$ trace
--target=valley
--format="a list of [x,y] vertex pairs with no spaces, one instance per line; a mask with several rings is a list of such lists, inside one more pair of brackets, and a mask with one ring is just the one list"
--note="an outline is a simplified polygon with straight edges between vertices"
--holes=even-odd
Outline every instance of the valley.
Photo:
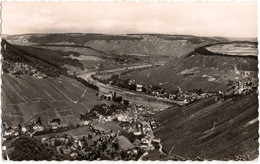
[[[32,34],[5,36],[2,42],[3,68],[2,81],[2,118],[4,126],[3,141],[4,148],[3,157],[15,160],[30,159],[19,145],[26,147],[26,142],[31,142],[37,148],[30,153],[38,152],[37,159],[51,158],[55,160],[199,160],[255,160],[258,156],[258,92],[257,43],[245,41],[235,41],[228,38],[214,37],[200,37],[188,35],[136,34],[120,35],[65,33],[63,34]],[[37,151],[39,145],[44,151]],[[50,155],[47,150],[52,150]]]

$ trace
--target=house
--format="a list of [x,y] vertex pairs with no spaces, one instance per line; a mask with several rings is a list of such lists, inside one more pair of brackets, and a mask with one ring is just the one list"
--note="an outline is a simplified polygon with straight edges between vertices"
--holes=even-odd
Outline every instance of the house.
[[42,138],[41,141],[41,142],[45,142],[46,140],[46,138]]
[[141,92],[142,92],[143,85],[139,84],[137,84],[136,87],[136,91]]
[[9,136],[14,135],[14,129],[8,129],[10,130],[5,130],[4,132],[4,136]]
[[151,127],[147,124],[145,124],[145,126],[144,124],[142,128],[143,134],[149,133],[147,132],[151,131]]
[[69,149],[63,148],[61,149],[64,155],[65,154],[70,154],[71,152],[71,150]]
[[27,130],[27,128],[26,127],[22,127],[21,131],[23,132],[21,133],[25,133]]
[[250,76],[250,71],[245,71],[244,74],[244,76]]
[[112,121],[112,117],[111,116],[107,116],[106,119],[106,121]]
[[43,126],[41,126],[37,124],[33,126],[33,130],[36,131],[43,131],[44,130]]
[[115,117],[116,117],[118,121],[122,121],[124,118],[123,114],[116,114]]
[[130,85],[135,84],[135,80],[130,80],[128,84]]
[[87,155],[86,151],[85,150],[81,150],[80,152],[79,150],[79,155],[83,156],[83,157]]
[[60,123],[60,119],[58,118],[53,119],[50,123],[50,124],[52,128],[53,129],[57,129],[59,127]]
[[240,74],[239,70],[238,72],[236,65],[234,69],[235,73],[236,74]]
[[137,131],[135,132],[132,133],[137,136],[142,135],[141,131]]
[[152,139],[152,142],[160,143],[161,141],[161,139],[154,139],[156,138]]
[[84,121],[83,124],[84,125],[86,126],[89,125],[89,121]]
[[146,138],[142,138],[141,144],[144,145],[148,145],[149,144],[149,140]]
[[54,138],[50,140],[50,144],[51,146],[55,146],[55,138]]
[[147,145],[141,145],[140,148],[145,151],[148,151],[149,150],[149,146]]
[[77,153],[75,152],[74,152],[69,155],[73,158],[76,158],[77,157]]
[[72,152],[73,151],[76,151],[77,149],[77,147],[74,143],[71,147]]
[[58,123],[56,124],[60,125],[60,118],[56,118],[54,119],[49,123]]
[[83,148],[83,145],[81,141],[78,141],[78,146],[81,148]]
[[143,108],[142,107],[138,107],[139,112],[140,111],[143,111]]

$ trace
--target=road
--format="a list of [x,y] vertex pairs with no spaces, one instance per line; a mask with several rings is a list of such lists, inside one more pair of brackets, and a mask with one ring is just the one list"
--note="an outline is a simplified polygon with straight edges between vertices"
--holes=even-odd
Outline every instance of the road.
[[[146,107],[157,108],[158,110],[162,110],[174,105],[176,105],[176,104],[169,100],[156,97],[148,95],[141,93],[136,92],[132,92],[128,90],[107,84],[104,84],[98,81],[94,80],[91,76],[97,73],[97,71],[85,71],[87,72],[82,72],[77,75],[77,76],[82,78],[98,86],[100,91],[108,93],[111,92],[116,92],[118,96],[120,96],[124,99],[128,100],[138,105],[142,105]],[[107,70],[106,72],[115,72],[124,70],[127,68],[128,70],[133,69],[142,68],[152,66],[150,65],[141,65],[143,66],[137,65],[139,66],[134,66],[119,68],[111,70]]]

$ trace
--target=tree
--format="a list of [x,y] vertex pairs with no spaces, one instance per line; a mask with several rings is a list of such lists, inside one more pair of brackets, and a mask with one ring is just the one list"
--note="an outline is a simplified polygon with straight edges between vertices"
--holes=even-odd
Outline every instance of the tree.
[[36,122],[36,124],[40,124],[41,126],[42,123],[40,118],[39,116]]
[[116,102],[121,103],[123,100],[124,99],[120,96],[116,98]]
[[56,149],[52,149],[51,147],[47,146],[40,141],[35,138],[33,138],[26,136],[22,136],[24,137],[19,138],[12,143],[12,147],[14,147],[14,151],[13,151],[9,154],[9,158],[12,160],[16,161],[27,160],[61,160],[59,159],[65,160],[69,158],[67,157],[58,155],[58,151],[57,153]]
[[21,131],[22,129],[22,127],[20,123],[18,126],[18,130]]
[[142,92],[146,92],[147,90],[143,85],[142,90]]
[[197,91],[198,96],[199,94],[200,96],[203,92],[201,88]]
[[84,120],[85,118],[86,117],[82,114],[80,114],[80,120]]
[[129,101],[128,100],[124,100],[124,105],[128,106],[129,105]]
[[115,143],[114,141],[112,145],[117,151],[119,148],[119,144],[116,140]]
[[131,90],[136,90],[136,88],[137,88],[135,84],[131,84],[129,88]]

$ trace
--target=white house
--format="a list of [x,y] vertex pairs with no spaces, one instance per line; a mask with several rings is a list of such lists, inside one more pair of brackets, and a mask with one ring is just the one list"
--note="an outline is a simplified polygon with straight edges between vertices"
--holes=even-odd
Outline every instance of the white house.
[[22,127],[21,131],[24,133],[27,131],[26,127]]
[[34,127],[33,125],[33,129],[36,131],[43,131],[45,129],[43,127],[39,125],[35,125]]
[[137,84],[136,87],[136,91],[141,92],[142,90],[143,85],[139,84]]

